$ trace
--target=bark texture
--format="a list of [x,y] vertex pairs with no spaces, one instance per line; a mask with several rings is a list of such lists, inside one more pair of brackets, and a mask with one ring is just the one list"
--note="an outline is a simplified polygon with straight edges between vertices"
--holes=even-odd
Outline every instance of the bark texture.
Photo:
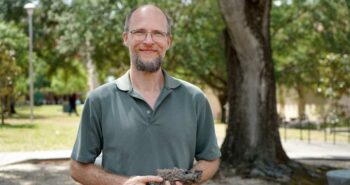
[[218,93],[218,97],[220,105],[221,111],[221,123],[227,123],[227,119],[226,115],[227,113],[227,109],[226,104],[228,99],[227,94],[227,90],[226,93]]
[[271,2],[270,0],[219,0],[220,8],[227,27],[225,35],[229,88],[229,123],[226,137],[222,146],[222,167],[236,168],[238,173],[253,176],[263,176],[275,178],[287,178],[290,172],[289,168],[283,164],[287,163],[289,159],[282,147],[278,130],[278,120],[276,104],[276,93],[275,82],[271,51],[269,27]]
[[98,74],[97,72],[95,63],[93,62],[91,54],[93,51],[94,50],[90,43],[90,42],[87,38],[85,41],[85,44],[82,49],[82,55],[85,61],[86,66],[88,73],[88,82],[89,92],[90,92],[99,86],[98,79]]

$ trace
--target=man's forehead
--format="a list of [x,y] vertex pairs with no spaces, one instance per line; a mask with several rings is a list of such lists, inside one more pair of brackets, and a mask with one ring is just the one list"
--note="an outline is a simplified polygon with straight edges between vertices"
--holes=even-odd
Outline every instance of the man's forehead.
[[146,6],[142,6],[138,8],[135,10],[134,14],[137,13],[144,15],[145,14],[149,14],[160,15],[164,16],[165,19],[165,16],[161,9],[155,6],[151,5],[144,5]]
[[165,22],[166,24],[167,20],[166,17],[162,11],[162,10],[155,6],[151,5],[146,5],[141,7],[140,7],[134,11],[134,12],[131,16],[130,20],[131,24],[136,18],[136,20],[148,17],[159,17],[159,19],[163,19]]

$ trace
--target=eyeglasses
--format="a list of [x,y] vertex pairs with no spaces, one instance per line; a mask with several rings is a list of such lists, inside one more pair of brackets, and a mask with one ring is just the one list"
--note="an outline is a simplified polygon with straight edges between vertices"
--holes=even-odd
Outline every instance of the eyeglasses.
[[145,40],[149,32],[151,36],[151,38],[154,40],[152,41],[159,42],[164,41],[164,40],[169,34],[165,32],[159,31],[160,30],[147,31],[143,29],[137,29],[139,30],[134,30],[130,31],[130,32],[134,39],[138,41],[142,41]]

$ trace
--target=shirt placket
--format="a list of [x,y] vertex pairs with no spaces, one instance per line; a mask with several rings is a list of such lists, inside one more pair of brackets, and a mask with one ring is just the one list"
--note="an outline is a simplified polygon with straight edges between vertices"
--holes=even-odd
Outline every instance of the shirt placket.
[[163,88],[159,96],[156,101],[154,109],[151,108],[143,98],[143,97],[139,95],[139,94],[134,91],[131,91],[130,94],[133,98],[136,98],[142,101],[144,105],[143,104],[142,109],[145,111],[141,111],[145,113],[145,117],[147,118],[147,122],[148,124],[152,124],[155,120],[157,110],[159,109],[162,103],[166,98],[172,91],[172,90],[167,88]]
[[153,110],[143,98],[143,97],[136,92],[132,90],[129,92],[130,96],[134,98],[142,101],[142,105],[138,105],[141,112],[147,120],[146,119],[147,125],[148,125],[152,124],[153,120],[154,114],[155,111]]

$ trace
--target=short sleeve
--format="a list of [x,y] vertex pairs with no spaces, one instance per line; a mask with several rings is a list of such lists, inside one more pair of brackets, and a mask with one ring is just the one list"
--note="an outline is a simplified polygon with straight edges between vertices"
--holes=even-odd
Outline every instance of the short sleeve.
[[83,109],[82,116],[76,139],[71,156],[72,159],[83,163],[93,163],[98,155],[101,153],[103,143],[102,136],[101,121],[99,112],[100,110],[95,104],[93,100],[89,97],[85,102]]
[[197,133],[196,152],[195,156],[196,160],[213,160],[219,158],[221,155],[220,149],[219,149],[215,133],[214,124],[214,122],[211,109],[209,104],[208,101],[204,95],[201,95],[197,100],[197,122],[198,120],[197,127]]

